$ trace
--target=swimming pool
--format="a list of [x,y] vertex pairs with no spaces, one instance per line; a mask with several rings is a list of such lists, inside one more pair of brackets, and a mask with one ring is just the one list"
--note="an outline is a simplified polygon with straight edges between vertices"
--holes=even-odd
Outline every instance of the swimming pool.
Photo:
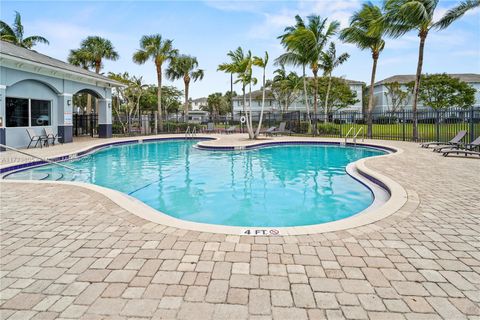
[[144,143],[137,143],[108,147],[66,164],[80,171],[74,174],[69,170],[50,165],[30,169],[8,175],[6,179],[70,180],[86,182],[120,191],[136,198],[155,209],[173,217],[190,221],[217,225],[259,227],[282,227],[314,225],[343,219],[359,213],[371,205],[374,198],[370,189],[349,175],[345,169],[348,164],[362,158],[385,154],[382,150],[372,148],[317,144],[295,145],[281,145],[241,151],[213,151],[196,149],[196,140],[169,140]]

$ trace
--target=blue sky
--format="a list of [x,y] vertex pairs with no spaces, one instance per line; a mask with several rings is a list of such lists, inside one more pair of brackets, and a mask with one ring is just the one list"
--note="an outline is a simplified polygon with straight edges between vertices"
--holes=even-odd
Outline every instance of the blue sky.
[[[267,50],[272,60],[284,51],[276,38],[286,26],[293,24],[293,17],[297,14],[304,16],[315,14],[339,20],[343,27],[347,25],[350,15],[361,6],[362,1],[353,0],[249,1],[84,1],[80,2],[72,1],[0,1],[0,18],[12,24],[15,10],[21,12],[26,36],[34,34],[44,36],[50,41],[50,45],[37,45],[34,50],[65,61],[70,49],[78,47],[81,40],[90,35],[97,35],[111,39],[121,58],[114,62],[106,62],[103,71],[121,72],[125,71],[143,78],[148,83],[155,83],[155,71],[152,62],[140,66],[133,63],[131,58],[142,35],[159,33],[166,38],[174,39],[174,45],[183,53],[196,56],[205,72],[203,81],[191,84],[191,97],[196,98],[214,92],[229,90],[229,76],[216,71],[218,64],[227,61],[226,52],[240,46],[260,56]],[[431,73],[445,72],[452,73],[480,73],[480,10],[474,10],[444,31],[432,31],[427,40],[425,54],[424,72]],[[414,74],[416,69],[418,45],[418,37],[412,32],[398,39],[388,39],[385,49],[380,58],[377,73],[378,80],[397,74]],[[371,54],[367,51],[361,51],[349,44],[342,44],[337,38],[337,52],[350,52],[351,58],[333,73],[338,76],[368,82],[371,69]],[[437,11],[439,16],[458,1],[440,1]],[[268,75],[277,67],[270,64]],[[183,83],[175,82],[176,86],[183,88]],[[166,79],[164,84],[173,84]],[[257,76],[261,78],[260,69]]]

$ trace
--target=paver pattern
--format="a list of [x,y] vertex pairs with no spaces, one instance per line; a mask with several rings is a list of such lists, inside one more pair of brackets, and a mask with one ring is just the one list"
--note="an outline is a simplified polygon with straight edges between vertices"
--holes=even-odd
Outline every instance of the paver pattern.
[[476,159],[446,158],[411,143],[387,142],[402,147],[406,151],[394,157],[369,159],[366,166],[393,178],[406,188],[415,205],[408,203],[402,211],[372,225],[342,232],[296,236],[253,237],[196,232],[158,225],[144,220],[124,210],[102,195],[80,187],[50,184],[1,183],[1,206],[0,319],[298,319],[480,319],[480,161]]

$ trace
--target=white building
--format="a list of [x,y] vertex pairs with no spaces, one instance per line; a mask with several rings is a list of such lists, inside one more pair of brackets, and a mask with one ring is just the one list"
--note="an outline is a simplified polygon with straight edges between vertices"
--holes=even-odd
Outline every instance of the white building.
[[[364,83],[359,81],[350,80],[344,79],[348,84],[351,90],[356,93],[356,99],[358,100],[355,104],[341,110],[343,111],[358,112],[362,112],[362,99],[363,97],[362,92]],[[271,92],[266,90],[265,105],[264,111],[269,112],[281,112],[283,105],[275,99]],[[288,112],[298,111],[305,112],[306,110],[303,98],[303,91],[300,91],[296,100],[292,102],[288,108]],[[256,90],[252,92],[252,101],[251,110],[254,112],[260,111],[262,104],[262,90]],[[233,103],[234,113],[238,113],[243,111],[243,97],[241,94],[233,98]],[[313,111],[313,102],[309,106],[311,111]],[[322,112],[323,106],[319,106],[319,112]],[[247,105],[248,103],[249,96],[247,93]]]
[[191,110],[193,111],[197,111],[202,110],[202,107],[207,105],[207,99],[206,97],[203,97],[199,98],[191,100],[190,101]]
[[[376,82],[374,86],[374,101],[375,105],[374,110],[376,112],[384,112],[391,111],[390,109],[392,104],[390,99],[388,96],[388,90],[385,84],[396,82],[402,85],[402,90],[407,90],[407,84],[415,81],[415,75],[394,75],[383,80]],[[465,82],[476,89],[475,99],[475,103],[474,107],[480,107],[480,74],[467,73],[469,74],[447,74],[452,77],[457,78],[461,81]],[[411,94],[405,103],[404,110],[411,110],[413,102],[412,96]],[[420,109],[424,108],[420,101],[417,106]]]

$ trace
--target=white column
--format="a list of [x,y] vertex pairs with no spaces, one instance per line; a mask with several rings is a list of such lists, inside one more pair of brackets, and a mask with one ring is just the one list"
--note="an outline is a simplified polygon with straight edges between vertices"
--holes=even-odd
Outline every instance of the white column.
[[98,99],[98,113],[99,135],[100,138],[108,138],[112,137],[112,112],[111,99]]

